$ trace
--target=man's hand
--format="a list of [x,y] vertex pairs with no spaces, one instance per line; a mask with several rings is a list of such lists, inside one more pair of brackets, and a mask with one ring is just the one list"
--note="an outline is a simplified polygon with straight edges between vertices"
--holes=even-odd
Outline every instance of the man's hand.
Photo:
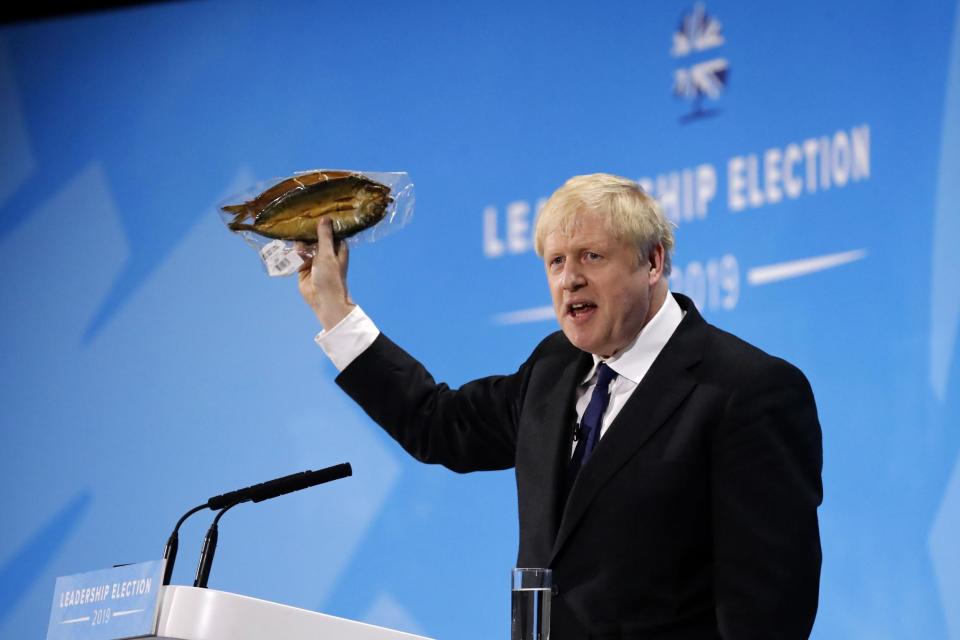
[[334,241],[331,223],[328,218],[320,218],[317,230],[318,239],[313,258],[301,254],[305,262],[299,270],[299,290],[304,299],[313,310],[324,329],[329,330],[342,320],[355,305],[350,299],[346,283],[346,276],[348,265],[348,247],[345,241]]

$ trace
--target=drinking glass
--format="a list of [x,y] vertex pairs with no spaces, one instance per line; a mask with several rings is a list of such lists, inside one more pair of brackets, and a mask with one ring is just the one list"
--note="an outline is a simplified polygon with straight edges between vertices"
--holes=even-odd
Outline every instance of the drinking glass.
[[512,573],[512,587],[511,640],[550,640],[550,619],[552,588],[552,573],[551,569],[526,568],[513,568]]

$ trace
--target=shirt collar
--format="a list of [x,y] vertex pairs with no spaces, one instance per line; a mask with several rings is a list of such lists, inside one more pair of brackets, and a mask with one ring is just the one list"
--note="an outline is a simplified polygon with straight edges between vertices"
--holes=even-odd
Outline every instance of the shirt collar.
[[620,376],[628,379],[635,384],[639,384],[682,320],[685,314],[669,291],[661,307],[654,316],[641,330],[634,340],[624,349],[614,356],[605,360],[592,353],[593,365],[580,384],[587,384],[595,377],[598,364],[603,361]]

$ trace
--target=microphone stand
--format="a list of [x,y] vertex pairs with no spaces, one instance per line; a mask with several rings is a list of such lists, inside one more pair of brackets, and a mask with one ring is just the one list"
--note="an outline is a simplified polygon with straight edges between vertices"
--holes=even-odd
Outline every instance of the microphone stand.
[[208,508],[206,503],[191,509],[180,518],[166,544],[163,557],[167,560],[162,584],[169,586],[178,550],[178,530],[186,519],[190,516],[199,511]]
[[202,548],[193,587],[203,588],[207,588],[207,585],[216,549],[218,538],[218,522],[223,515],[237,503],[233,503],[223,508],[218,512],[206,534]]

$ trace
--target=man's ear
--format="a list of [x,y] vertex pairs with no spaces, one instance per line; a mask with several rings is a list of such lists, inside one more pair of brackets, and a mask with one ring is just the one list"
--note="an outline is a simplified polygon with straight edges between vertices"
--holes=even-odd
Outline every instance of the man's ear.
[[652,247],[647,258],[647,268],[649,271],[650,285],[655,284],[664,277],[665,252],[662,244],[658,243]]

